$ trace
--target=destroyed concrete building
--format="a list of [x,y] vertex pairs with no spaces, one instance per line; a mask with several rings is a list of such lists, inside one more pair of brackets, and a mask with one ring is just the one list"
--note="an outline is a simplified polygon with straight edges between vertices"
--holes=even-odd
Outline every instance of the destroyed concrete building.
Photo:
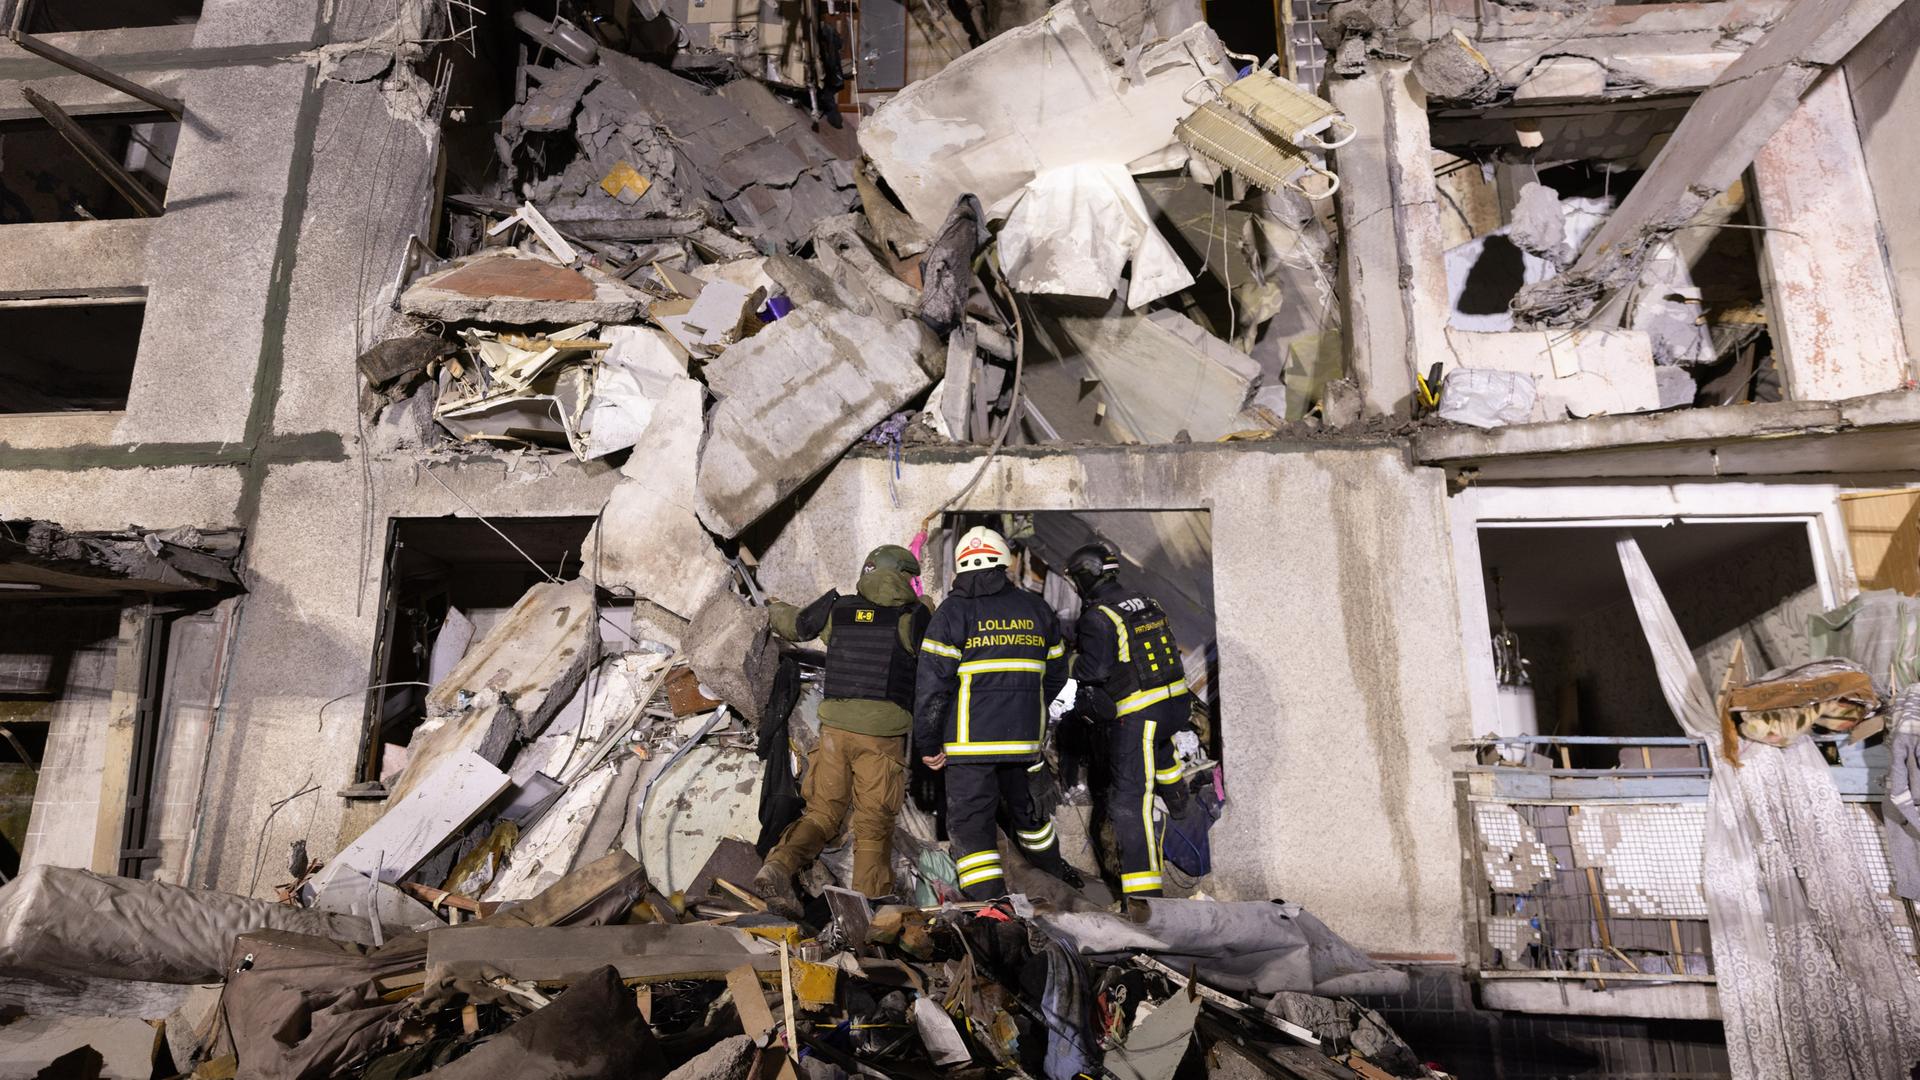
[[[244,1075],[358,1075],[370,1043],[296,1066],[227,1009],[228,1042],[199,1038],[236,932],[355,943],[358,979],[406,979],[433,964],[496,1019],[631,999],[579,976],[600,956],[630,983],[702,970],[708,991],[650,990],[677,1025],[727,990],[745,1035],[799,1050],[799,1027],[749,988],[790,982],[733,885],[762,830],[767,781],[818,724],[817,655],[769,639],[763,605],[847,588],[870,548],[915,542],[937,599],[964,528],[991,521],[1017,543],[1020,579],[1071,617],[1064,554],[1100,535],[1170,610],[1207,734],[1210,864],[1177,891],[1224,903],[1285,899],[1285,931],[1352,961],[1278,993],[1349,1004],[1338,1040],[1265,985],[1255,1027],[1316,1029],[1312,1059],[1218,1051],[1254,984],[1199,975],[1234,1002],[1206,1006],[1154,982],[1157,1022],[1203,1033],[1208,1071],[1303,1075],[1670,1076],[1820,1075],[1840,1044],[1895,1056],[1920,933],[1920,821],[1903,817],[1900,692],[1920,673],[1919,232],[1904,174],[1920,157],[1920,0],[1721,0],[1667,4],[1315,0],[1248,12],[1189,2],[745,4],[695,0],[77,3],[12,0],[0,81],[0,859],[2,910],[0,1069],[24,1075],[81,1046],[150,1065],[160,1019],[179,1074],[231,1054]],[[1824,837],[1766,865],[1837,886],[1804,905],[1858,946],[1798,994],[1842,994],[1870,966],[1908,976],[1840,1028],[1758,1037],[1752,921],[1725,883],[1766,890],[1779,927],[1788,889],[1736,855],[1724,821]],[[220,913],[108,971],[77,962],[119,929],[23,953],[17,931],[73,910],[173,911],[202,897]],[[934,1019],[976,1004],[963,993],[913,1016],[932,1063],[1010,1063],[1006,1041]],[[906,904],[955,910],[939,838],[901,826]],[[467,952],[447,922],[521,913],[512,930],[594,931]],[[844,949],[840,988],[801,1012],[841,1020],[883,954]],[[1068,857],[1098,877],[1097,828],[1071,799],[1057,816]],[[1026,881],[1067,952],[1107,956],[1062,923],[1076,902]],[[678,905],[685,947],[617,915]],[[1168,938],[1133,948],[1187,978],[1193,950]],[[1128,1062],[1122,1029],[1106,1070],[1170,1078],[1181,1062]],[[833,1069],[890,1068],[864,1041]],[[655,1037],[623,1012],[608,1039]],[[473,987],[488,962],[519,991]],[[809,891],[847,883],[824,863]]]

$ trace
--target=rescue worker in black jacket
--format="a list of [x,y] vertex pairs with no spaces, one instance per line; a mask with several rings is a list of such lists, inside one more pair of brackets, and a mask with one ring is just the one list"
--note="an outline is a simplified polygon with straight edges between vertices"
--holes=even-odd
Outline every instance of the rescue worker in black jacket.
[[969,899],[988,900],[1008,892],[997,842],[997,810],[1003,805],[1013,837],[1036,867],[1072,883],[1077,877],[1062,859],[1051,817],[1042,817],[1030,794],[1028,771],[1040,763],[1047,719],[1046,704],[1062,689],[1066,678],[1065,648],[1054,613],[1040,596],[1016,587],[1006,572],[1011,560],[1007,542],[995,531],[978,526],[962,536],[956,554],[956,578],[921,644],[914,715],[915,752],[929,768],[945,771],[948,832],[962,890]]
[[1106,746],[1110,781],[1107,812],[1120,850],[1122,892],[1127,896],[1160,897],[1163,885],[1160,839],[1152,817],[1157,787],[1166,786],[1173,795],[1182,773],[1173,753],[1173,735],[1190,727],[1190,705],[1181,657],[1165,612],[1153,598],[1124,587],[1118,579],[1118,552],[1102,542],[1082,546],[1070,555],[1064,568],[1084,603],[1077,624],[1077,651],[1072,670],[1077,687],[1074,709],[1092,723],[1096,738]]
[[910,731],[918,649],[931,618],[931,604],[914,593],[911,580],[921,572],[917,558],[903,546],[883,545],[867,555],[853,597],[831,590],[803,609],[777,602],[769,606],[773,632],[790,641],[823,640],[827,647],[819,742],[810,754],[801,789],[806,806],[801,817],[786,829],[753,882],[757,893],[792,914],[800,907],[791,879],[837,838],[850,810],[854,837],[853,887],[871,898],[894,893],[891,843],[895,821],[905,796],[907,735]]

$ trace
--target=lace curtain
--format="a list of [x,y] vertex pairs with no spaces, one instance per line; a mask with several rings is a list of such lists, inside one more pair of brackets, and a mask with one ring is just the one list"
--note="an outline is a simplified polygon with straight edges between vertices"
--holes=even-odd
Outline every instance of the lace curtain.
[[1616,542],[1621,564],[1668,703],[1687,732],[1706,739],[1712,759],[1703,873],[1720,1001],[1733,1075],[1741,1080],[1854,1078],[1880,1080],[1906,1077],[1920,1055],[1920,972],[1896,944],[1889,916],[1876,902],[1867,871],[1851,842],[1843,805],[1824,760],[1809,738],[1782,749],[1744,741],[1741,768],[1720,759],[1718,711],[1637,541],[1623,531]]

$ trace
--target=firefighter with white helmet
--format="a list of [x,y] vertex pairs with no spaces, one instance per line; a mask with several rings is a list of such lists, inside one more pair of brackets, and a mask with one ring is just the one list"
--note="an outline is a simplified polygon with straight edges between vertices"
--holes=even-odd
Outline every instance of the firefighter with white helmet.
[[997,812],[1003,804],[1013,837],[1034,865],[1071,883],[1079,879],[1061,857],[1052,821],[1040,813],[1029,792],[1028,770],[1040,761],[1047,720],[1046,703],[1059,693],[1068,675],[1065,648],[1055,614],[1040,596],[1017,587],[1006,572],[1012,560],[1006,539],[991,529],[975,526],[961,537],[955,556],[956,575],[948,596],[935,613],[919,652],[914,719],[914,751],[930,769],[944,769],[949,833],[961,888],[970,899],[989,900],[1008,892],[997,842]]

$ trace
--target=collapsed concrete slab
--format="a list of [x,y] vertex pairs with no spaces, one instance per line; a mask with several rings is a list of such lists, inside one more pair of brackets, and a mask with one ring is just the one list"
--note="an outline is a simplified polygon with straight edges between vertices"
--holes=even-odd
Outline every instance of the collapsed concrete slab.
[[401,778],[422,777],[409,786],[405,796],[391,801],[382,817],[332,859],[314,879],[315,892],[329,892],[340,880],[395,884],[457,834],[512,783],[508,775],[477,754],[464,750],[433,757],[431,772],[415,773],[412,760]]
[[741,715],[756,722],[765,708],[778,664],[778,648],[772,643],[766,609],[754,607],[728,589],[715,594],[694,618],[687,634],[687,657],[704,690],[716,696]]
[[1107,407],[1104,423],[1115,442],[1173,443],[1182,432],[1192,441],[1214,441],[1242,427],[1238,415],[1262,379],[1259,363],[1176,312],[1158,311],[1143,316],[1063,317],[1057,320],[1064,359],[1084,363],[1082,377],[1097,380]]
[[602,587],[626,592],[652,602],[683,619],[691,619],[708,598],[728,581],[729,567],[702,526],[696,510],[699,449],[704,429],[705,392],[697,381],[681,376],[653,402],[646,428],[635,441],[619,486],[615,488],[585,546],[582,556],[587,570]]
[[863,434],[926,389],[944,364],[944,348],[919,321],[908,319],[888,321],[818,304],[797,309],[707,365],[707,383],[722,399],[711,415],[699,463],[697,496],[700,521],[722,537],[733,538],[837,458]]
[[1535,422],[1646,411],[1662,407],[1650,340],[1638,331],[1604,331],[1480,333],[1449,328],[1445,336],[1461,370],[1482,369],[1521,373],[1535,378],[1537,395],[1531,419]]
[[534,736],[574,696],[595,656],[597,636],[593,585],[584,579],[536,584],[457,665],[452,674],[427,696],[427,720],[416,729],[408,745],[408,763],[391,784],[389,798],[396,804],[433,772],[440,760],[470,752],[492,764],[500,764],[514,740]]
[[591,267],[574,269],[528,255],[487,253],[458,260],[451,267],[428,275],[411,284],[400,297],[401,309],[409,314],[448,321],[480,321],[519,325],[539,323],[628,322],[638,317],[647,298],[619,280]]
[[588,543],[586,562],[599,582],[607,587],[628,590],[684,618],[691,618],[711,595],[728,581],[729,566],[701,525],[688,490],[687,497],[638,481],[627,481],[614,490]]

